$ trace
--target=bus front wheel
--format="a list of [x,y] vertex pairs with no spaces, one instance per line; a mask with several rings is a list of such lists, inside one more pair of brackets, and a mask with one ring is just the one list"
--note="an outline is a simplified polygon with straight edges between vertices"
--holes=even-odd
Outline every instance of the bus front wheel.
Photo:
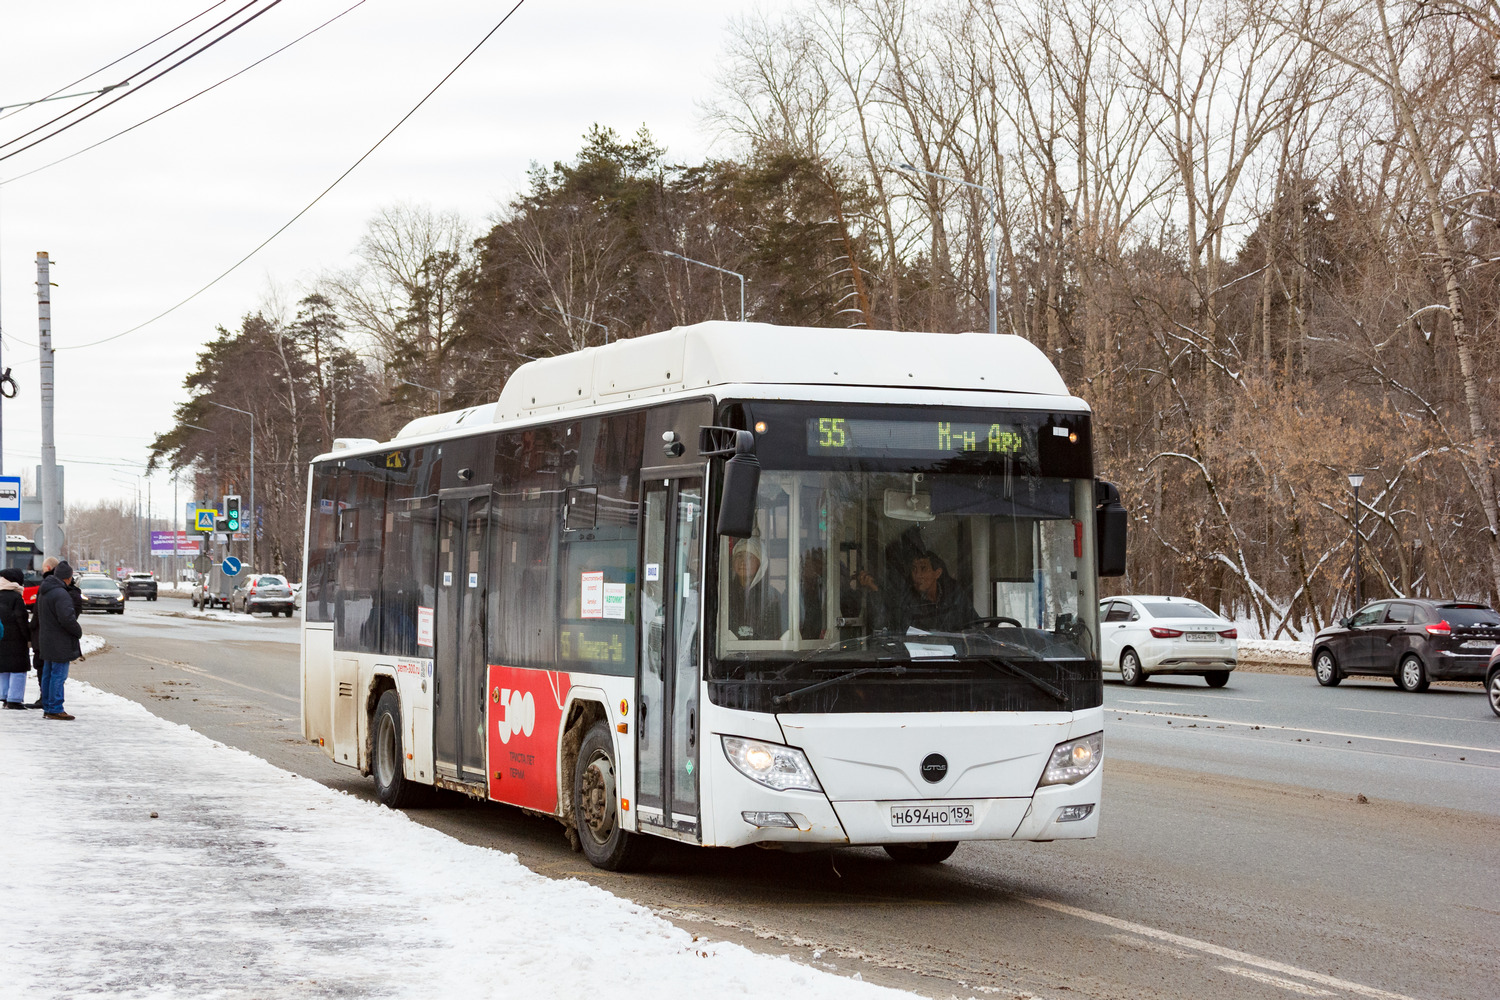
[[620,821],[616,783],[616,764],[610,728],[602,719],[591,726],[581,743],[574,771],[573,790],[573,818],[582,851],[593,866],[610,871],[637,871],[648,862],[654,845],[648,837],[626,831]]

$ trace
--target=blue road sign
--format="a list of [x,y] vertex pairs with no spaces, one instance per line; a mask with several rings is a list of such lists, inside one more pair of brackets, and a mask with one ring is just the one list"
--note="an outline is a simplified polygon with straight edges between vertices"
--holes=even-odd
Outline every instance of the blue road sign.
[[195,511],[195,530],[202,532],[210,532],[214,531],[216,526],[217,512],[215,509],[204,509],[200,508]]
[[238,575],[241,570],[242,566],[241,560],[233,556],[229,556],[224,559],[221,564],[221,570],[228,576],[232,577]]
[[21,482],[20,477],[0,477],[0,522],[21,521]]

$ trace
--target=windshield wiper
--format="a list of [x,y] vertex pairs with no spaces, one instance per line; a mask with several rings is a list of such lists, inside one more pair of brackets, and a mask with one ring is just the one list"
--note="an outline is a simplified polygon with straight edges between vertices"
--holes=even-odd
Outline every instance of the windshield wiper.
[[[1008,660],[981,657],[981,661],[994,669],[1026,681],[1064,705],[1069,701],[1068,696],[1062,689],[1018,667]],[[947,638],[982,638],[992,644],[1025,654],[1024,658],[1032,662],[1044,661],[1045,657],[1026,646],[987,635],[982,632],[971,632],[951,633],[931,632],[927,636],[939,636]]]
[[907,672],[908,668],[904,664],[886,667],[868,667],[858,668],[786,693],[773,696],[771,702],[778,705],[784,704],[801,695],[825,688],[858,677],[873,674],[889,674],[898,676]]

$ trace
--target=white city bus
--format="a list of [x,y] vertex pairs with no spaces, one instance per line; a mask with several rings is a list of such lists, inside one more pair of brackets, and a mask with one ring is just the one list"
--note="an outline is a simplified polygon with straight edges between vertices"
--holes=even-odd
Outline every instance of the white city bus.
[[390,441],[342,440],[312,464],[308,503],[302,655],[303,731],[336,761],[374,775],[379,797],[394,808],[414,804],[435,786],[557,817],[594,865],[618,870],[641,865],[658,837],[707,846],[883,845],[898,861],[942,861],[963,840],[1051,840],[1097,834],[1103,726],[1095,577],[1123,571],[1125,517],[1114,488],[1093,478],[1089,412],[1039,350],[1019,337],[827,330],[710,322],[529,363],[518,370],[493,404],[417,419]]

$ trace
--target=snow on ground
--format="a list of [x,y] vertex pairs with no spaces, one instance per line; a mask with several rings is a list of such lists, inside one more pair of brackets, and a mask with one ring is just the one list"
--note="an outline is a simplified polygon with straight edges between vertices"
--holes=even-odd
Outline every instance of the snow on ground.
[[106,644],[104,638],[98,635],[85,633],[80,640],[80,647],[82,655],[86,656],[96,651],[101,648]]
[[688,996],[866,998],[910,996],[728,944],[703,941],[634,904],[578,880],[550,881],[521,866],[513,855],[464,844],[374,804],[344,795],[152,715],[135,703],[70,679],[65,702],[77,722],[46,721],[38,711],[0,713],[0,759],[7,764],[0,790],[0,841],[13,848],[0,889],[0,907],[17,930],[0,983],[0,996],[44,1000],[96,993],[121,998],[389,997],[446,1000],[522,995],[632,997]]

